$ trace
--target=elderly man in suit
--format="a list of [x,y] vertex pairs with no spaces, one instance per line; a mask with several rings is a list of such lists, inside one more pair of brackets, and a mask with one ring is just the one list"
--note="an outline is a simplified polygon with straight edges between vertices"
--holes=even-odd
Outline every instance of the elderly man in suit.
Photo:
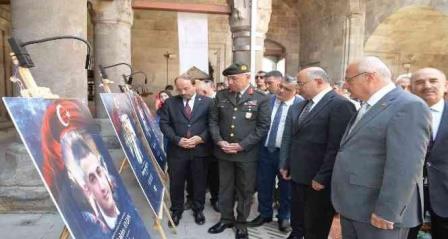
[[431,116],[427,106],[421,99],[395,86],[391,79],[391,73],[387,66],[378,58],[369,56],[360,59],[350,64],[346,71],[345,87],[349,90],[352,96],[363,101],[362,106],[347,128],[340,146],[333,172],[332,183],[332,199],[334,207],[341,215],[342,234],[344,238],[374,239],[407,238],[409,228],[414,227],[422,222],[422,190],[423,164],[430,136]]
[[292,196],[291,219],[292,231],[288,239],[298,239],[304,237],[308,239],[327,239],[334,214],[334,210],[331,204],[330,193],[330,183],[334,162],[341,138],[349,121],[355,113],[354,105],[349,100],[333,91],[330,85],[330,78],[322,68],[316,67],[310,67],[299,72],[297,78],[301,93],[306,100],[290,110],[286,124],[280,155],[281,162],[280,171],[284,179],[292,179]]
[[[425,160],[426,162],[424,169],[424,190],[425,212],[429,211],[431,218],[431,234],[433,239],[440,239],[448,237],[448,147],[448,104],[444,100],[444,95],[447,91],[447,82],[445,74],[440,70],[433,68],[423,68],[412,74],[411,81],[411,91],[426,102],[432,114],[432,135]],[[416,239],[420,226],[411,229],[408,239]]]
[[193,191],[193,203],[192,207],[194,214],[195,222],[200,225],[205,224],[205,218],[203,212],[205,199],[207,168],[207,160],[210,156],[212,143],[209,134],[208,124],[209,112],[212,102],[210,98],[203,96],[197,95],[193,79],[185,75],[175,78],[175,85],[179,95],[169,98],[161,109],[160,114],[160,127],[165,136],[169,141],[167,153],[170,181],[170,194],[172,201],[171,209],[173,221],[177,226],[181,218],[184,208],[184,194],[186,178],[190,176],[192,181]]
[[[221,220],[209,229],[209,233],[219,233],[229,227],[236,226],[236,239],[242,239],[248,238],[246,223],[247,218],[250,212],[251,201],[255,188],[257,161],[258,157],[259,143],[266,134],[269,128],[270,118],[269,97],[263,93],[258,91],[251,86],[249,81],[250,77],[248,66],[244,64],[234,63],[223,71],[223,75],[228,79],[229,88],[218,92],[210,113],[210,132],[216,145],[214,152],[219,161],[219,172],[220,184],[219,203],[221,214]],[[236,220],[234,214],[235,195],[238,202],[237,210],[238,214]]]
[[271,119],[271,125],[267,137],[260,146],[260,151],[258,163],[257,174],[258,207],[259,215],[249,223],[249,226],[257,227],[267,222],[271,222],[273,215],[273,194],[276,181],[276,176],[279,175],[278,179],[279,185],[279,201],[280,203],[277,215],[279,230],[283,232],[289,231],[290,207],[291,196],[290,189],[290,182],[282,178],[278,171],[279,163],[279,154],[285,128],[285,121],[290,107],[296,107],[299,102],[303,101],[303,98],[296,96],[297,82],[295,78],[289,79],[285,78],[280,84],[279,89],[275,95],[271,96],[270,105],[272,110]]

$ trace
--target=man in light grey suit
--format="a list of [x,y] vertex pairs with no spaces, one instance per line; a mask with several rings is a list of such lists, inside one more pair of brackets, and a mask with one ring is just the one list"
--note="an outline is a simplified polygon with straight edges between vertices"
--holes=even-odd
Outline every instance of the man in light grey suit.
[[431,117],[428,108],[422,100],[415,96],[395,87],[391,80],[391,72],[381,60],[375,57],[365,57],[347,66],[345,86],[355,98],[362,100],[363,104],[356,117],[350,122],[342,139],[339,151],[337,155],[332,178],[332,201],[335,208],[341,215],[342,234],[344,239],[358,238],[363,239],[405,239],[409,230],[422,222],[422,171],[425,156],[430,137]]

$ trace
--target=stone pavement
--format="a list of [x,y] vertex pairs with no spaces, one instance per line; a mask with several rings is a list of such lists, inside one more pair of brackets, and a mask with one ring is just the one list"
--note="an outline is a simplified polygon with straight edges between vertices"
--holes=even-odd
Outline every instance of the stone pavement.
[[[0,214],[0,238],[5,239],[31,238],[38,239],[57,239],[62,230],[64,225],[61,218],[56,212],[52,213],[41,214],[25,213],[18,214]],[[226,229],[223,233],[214,235],[207,233],[208,228],[219,220],[220,215],[213,210],[207,199],[205,211],[206,222],[203,226],[195,225],[191,210],[185,211],[177,229],[177,234],[173,234],[167,226],[166,216],[162,225],[164,228],[168,239],[223,239],[234,238],[234,234],[232,229]],[[122,177],[134,202],[137,207],[141,217],[142,217],[148,230],[153,238],[158,239],[160,238],[159,234],[151,227],[153,222],[151,213],[146,201],[138,186],[130,168],[126,168],[123,173]],[[277,229],[277,223],[273,222],[258,228],[249,228],[250,239],[271,239],[286,238],[287,235],[280,233]],[[253,205],[251,219],[257,215],[256,204]],[[337,239],[336,236],[331,239]]]

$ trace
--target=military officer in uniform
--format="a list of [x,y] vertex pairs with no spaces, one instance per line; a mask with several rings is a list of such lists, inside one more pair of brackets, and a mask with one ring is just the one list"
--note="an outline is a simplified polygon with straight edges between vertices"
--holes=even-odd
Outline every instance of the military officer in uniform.
[[[228,89],[219,91],[215,98],[214,105],[211,109],[209,117],[210,133],[216,145],[214,152],[216,157],[219,161],[219,173],[220,181],[219,204],[221,211],[221,220],[209,229],[209,233],[219,233],[228,228],[236,226],[236,239],[244,239],[248,237],[246,222],[250,212],[251,201],[255,188],[257,163],[259,144],[262,138],[266,136],[269,129],[270,117],[269,96],[257,90],[250,85],[250,76],[248,66],[244,64],[234,63],[224,70],[222,74],[228,78]],[[235,221],[234,208],[235,198],[238,202],[237,216]]]

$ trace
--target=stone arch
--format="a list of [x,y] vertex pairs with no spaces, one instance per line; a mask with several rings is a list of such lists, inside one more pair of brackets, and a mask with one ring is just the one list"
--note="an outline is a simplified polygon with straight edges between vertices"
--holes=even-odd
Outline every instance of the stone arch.
[[390,15],[379,24],[366,40],[364,50],[366,55],[375,55],[381,57],[389,66],[396,77],[400,74],[412,72],[419,68],[429,66],[438,68],[448,73],[448,43],[446,40],[448,37],[448,14],[429,6],[417,6],[413,6],[401,8]]
[[447,15],[448,15],[448,5],[445,0],[386,0],[377,0],[373,1],[361,0],[350,0],[350,5],[353,2],[361,2],[361,5],[365,3],[365,39],[368,39],[370,36],[381,23],[396,12],[403,8],[412,6],[419,7],[430,7]]

